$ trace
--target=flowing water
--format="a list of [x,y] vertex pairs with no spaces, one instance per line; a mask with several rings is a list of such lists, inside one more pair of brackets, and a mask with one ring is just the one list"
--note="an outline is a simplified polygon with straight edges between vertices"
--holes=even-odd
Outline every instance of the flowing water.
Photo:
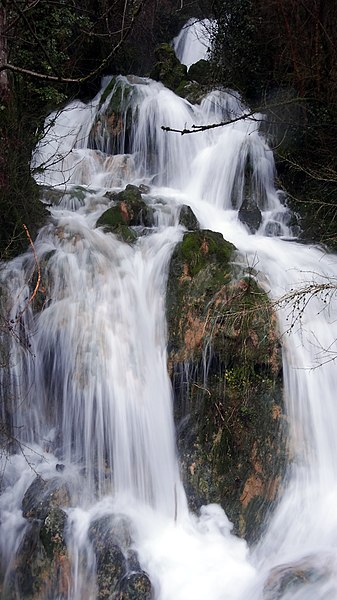
[[[150,576],[157,600],[330,599],[337,598],[337,405],[335,401],[336,308],[333,290],[312,295],[303,310],[294,309],[291,299],[277,310],[282,338],[285,396],[290,425],[290,447],[294,458],[288,470],[282,498],[264,536],[253,550],[230,532],[232,527],[222,509],[217,504],[203,507],[198,517],[189,512],[180,478],[172,412],[172,393],[167,370],[165,308],[165,289],[170,256],[185,230],[177,223],[181,204],[191,205],[202,227],[218,231],[241,251],[242,260],[254,266],[261,284],[275,300],[311,285],[336,281],[337,257],[296,241],[282,194],[275,189],[273,155],[259,130],[260,115],[222,128],[186,136],[161,131],[161,125],[182,128],[242,115],[246,110],[236,93],[214,91],[195,107],[150,79],[120,77],[103,83],[103,89],[91,103],[74,102],[46,122],[46,132],[33,157],[32,166],[39,185],[53,187],[44,196],[50,203],[51,222],[40,231],[32,251],[3,266],[0,277],[6,289],[2,301],[12,329],[7,357],[9,368],[1,369],[4,417],[11,420],[13,436],[21,447],[3,459],[0,504],[0,550],[7,586],[16,551],[28,527],[21,511],[22,498],[38,472],[45,479],[58,477],[72,488],[72,508],[67,509],[69,524],[67,535],[73,565],[68,600],[95,599],[95,567],[89,533],[91,524],[106,516],[123,515],[132,525],[134,544],[142,567]],[[95,226],[98,218],[112,204],[111,191],[120,191],[128,183],[145,185],[143,198],[155,211],[155,226],[150,230],[138,228],[141,235],[133,246]],[[237,219],[248,177],[251,193],[263,214],[260,228],[254,235]],[[39,312],[33,311],[28,284],[38,264],[43,272],[44,291]],[[297,573],[296,586],[273,591],[273,578],[287,569]],[[119,98],[119,120],[109,122],[106,111],[112,98]],[[109,84],[109,95],[101,95]]]

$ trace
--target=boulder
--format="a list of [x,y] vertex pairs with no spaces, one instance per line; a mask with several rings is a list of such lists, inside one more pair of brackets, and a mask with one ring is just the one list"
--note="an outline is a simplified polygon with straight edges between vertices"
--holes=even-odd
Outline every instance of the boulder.
[[172,90],[175,91],[182,81],[188,81],[187,72],[187,67],[181,64],[177,58],[173,49],[169,44],[162,44],[156,49],[155,54],[157,62],[150,74],[151,78],[161,82],[167,87]]
[[21,597],[27,600],[38,600],[50,598],[58,598],[58,600],[65,600],[69,599],[71,576],[71,566],[65,542],[65,530],[67,517],[65,512],[58,508],[53,508],[45,517],[43,521],[31,520],[26,529],[16,554],[15,560],[6,578],[3,598],[7,600],[16,600]]
[[212,75],[210,63],[206,60],[202,59],[195,63],[190,66],[188,73],[188,78],[192,81],[194,81],[206,87],[210,83],[212,79]]
[[98,592],[97,599],[102,600],[116,598],[120,600],[146,600],[152,598],[152,588],[149,578],[141,569],[135,552],[131,549],[132,539],[132,531],[131,522],[125,517],[120,515],[102,517],[91,524],[89,530],[89,536],[96,558],[96,580]]
[[187,230],[192,231],[199,230],[200,228],[199,223],[194,213],[190,207],[185,205],[184,204],[181,208],[179,218],[179,224],[185,227]]
[[153,597],[153,592],[150,580],[146,573],[142,571],[134,572],[127,575],[123,582],[121,590],[119,597],[119,600],[151,600]]
[[[96,117],[90,132],[88,142],[88,147],[92,149],[96,149],[108,154],[128,154],[130,150],[130,141],[134,115],[132,111],[131,101],[135,88],[129,84],[125,79],[112,78],[103,93],[99,105],[100,111]],[[112,94],[106,106],[104,105],[112,92]]]
[[258,538],[267,513],[274,505],[286,462],[286,420],[283,414],[282,397],[281,357],[275,314],[267,296],[249,272],[236,266],[236,251],[233,245],[225,241],[221,235],[205,230],[186,233],[172,255],[169,272],[167,295],[168,351],[169,368],[174,392],[174,407],[182,474],[190,506],[196,512],[203,504],[220,503],[233,523],[235,532],[251,541]]
[[262,220],[262,214],[256,203],[255,199],[250,195],[245,197],[239,210],[238,214],[239,220],[247,226],[251,232],[251,233],[255,233],[259,228],[261,224]]
[[298,596],[311,598],[318,597],[319,593],[315,588],[315,584],[325,581],[332,575],[332,557],[321,555],[320,556],[310,555],[304,557],[296,562],[280,565],[272,569],[264,586],[263,595],[263,600],[280,600],[285,597],[297,597],[297,592],[305,590],[306,596]]
[[46,481],[39,476],[37,476],[27,490],[22,501],[22,512],[24,517],[30,519],[38,519],[43,520],[52,509],[68,507],[70,504],[70,491],[68,485],[59,478],[56,477]]
[[98,227],[102,226],[107,228],[120,237],[123,241],[132,242],[136,240],[137,235],[130,227],[138,226],[151,227],[154,222],[154,216],[152,208],[147,205],[143,200],[139,188],[133,185],[127,185],[125,189],[114,196],[115,205],[104,212],[98,220],[96,226]]

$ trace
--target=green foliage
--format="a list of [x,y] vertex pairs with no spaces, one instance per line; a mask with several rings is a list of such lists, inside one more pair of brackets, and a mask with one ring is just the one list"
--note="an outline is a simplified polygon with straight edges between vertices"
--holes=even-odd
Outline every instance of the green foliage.
[[264,34],[262,24],[256,16],[256,3],[252,0],[216,0],[214,4],[214,11],[218,24],[213,41],[213,55],[212,59],[214,74],[218,81],[227,87],[236,89],[248,97],[255,96],[264,82],[265,75],[268,70],[268,53],[261,54],[261,38]]

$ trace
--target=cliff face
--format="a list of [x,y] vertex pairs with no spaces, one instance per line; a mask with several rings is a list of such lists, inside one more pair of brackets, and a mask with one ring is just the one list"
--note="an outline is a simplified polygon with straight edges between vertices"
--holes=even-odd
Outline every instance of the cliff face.
[[268,298],[251,275],[235,264],[236,251],[233,245],[225,241],[220,234],[203,230],[186,233],[182,241],[175,249],[170,265],[167,300],[169,365],[175,397],[175,414],[182,475],[192,509],[197,510],[202,504],[215,502],[221,504],[234,524],[236,532],[250,540],[256,539],[267,514],[276,499],[286,460],[286,421],[283,414],[282,399],[281,359],[275,315]]

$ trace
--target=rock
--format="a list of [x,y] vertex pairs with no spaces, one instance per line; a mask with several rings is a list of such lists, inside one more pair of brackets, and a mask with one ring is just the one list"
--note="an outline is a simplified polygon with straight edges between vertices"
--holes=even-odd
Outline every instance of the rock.
[[52,559],[57,553],[66,552],[66,544],[64,534],[67,520],[67,516],[65,512],[59,508],[52,508],[46,517],[40,530],[40,538],[43,544],[45,550],[48,557]]
[[271,509],[275,501],[287,459],[286,448],[286,421],[282,409],[281,359],[275,314],[267,296],[252,277],[240,268],[235,267],[235,248],[218,234],[203,230],[186,233],[181,243],[176,246],[170,263],[167,294],[168,352],[169,367],[175,398],[174,407],[182,474],[190,505],[196,511],[202,504],[219,503],[234,524],[236,533],[244,536],[251,541],[258,537],[267,512]]
[[[112,78],[102,95],[99,106],[101,110],[96,117],[90,132],[88,142],[88,147],[92,149],[96,149],[108,154],[128,154],[130,150],[130,141],[133,122],[133,117],[131,103],[132,97],[135,92],[135,88],[124,79]],[[103,107],[111,92],[114,92],[107,105]]]
[[211,82],[212,76],[211,68],[210,63],[206,60],[202,59],[197,62],[191,65],[188,72],[188,78],[192,81],[194,81],[202,85],[206,86]]
[[103,226],[108,228],[114,233],[120,237],[123,241],[132,242],[137,239],[137,234],[129,227],[140,226],[151,227],[154,223],[154,216],[153,211],[142,199],[141,193],[137,187],[132,185],[127,185],[124,191],[120,192],[114,198],[116,204],[104,212],[98,220],[96,226],[98,227]]
[[150,580],[146,573],[142,571],[138,572],[135,572],[127,575],[123,581],[121,592],[118,600],[151,600],[153,597],[153,592]]
[[48,513],[54,508],[67,507],[70,503],[70,493],[68,485],[58,478],[56,477],[49,480],[44,480],[39,476],[37,476],[29,487],[24,496],[22,502],[22,512],[24,517],[30,519],[45,519]]
[[144,194],[149,194],[150,192],[150,186],[144,184],[140,184],[139,188],[138,188],[141,193]]
[[332,557],[322,555],[320,556],[310,555],[295,562],[278,566],[272,569],[264,587],[263,596],[263,600],[280,600],[286,596],[295,597],[296,593],[300,588],[304,588],[308,597],[316,597],[314,585],[318,582],[326,580],[331,574],[333,570],[333,564]]
[[131,542],[130,527],[130,523],[124,516],[106,516],[95,521],[90,525],[89,532],[89,538],[93,546],[96,557],[96,575],[98,591],[97,598],[100,600],[113,598],[117,597],[117,593],[121,590],[122,583],[125,579],[128,569],[126,555]]
[[255,201],[251,196],[246,196],[243,201],[238,214],[239,220],[246,225],[253,234],[259,229],[262,221],[262,214]]
[[184,226],[187,230],[194,231],[199,230],[200,228],[199,223],[194,213],[190,207],[185,205],[183,205],[180,212],[179,219],[179,224]]
[[89,190],[84,187],[79,185],[80,186],[69,187],[65,190],[62,190],[55,187],[50,186],[41,186],[41,200],[45,203],[50,206],[59,206],[63,204],[66,206],[69,206],[75,210],[80,207],[83,206],[85,198],[89,191]]
[[56,507],[47,514],[42,525],[37,521],[33,521],[27,528],[17,552],[13,566],[7,575],[3,598],[7,600],[16,600],[21,597],[27,600],[37,600],[51,598],[58,598],[58,600],[65,600],[69,598],[71,579],[71,566],[64,538],[64,533],[67,515],[61,510]]
[[188,100],[191,104],[195,104],[200,103],[205,94],[205,90],[203,89],[201,85],[194,81],[189,81],[184,79],[180,83],[176,89],[175,88],[175,93],[179,96]]
[[187,81],[187,67],[181,64],[177,58],[173,49],[169,44],[161,44],[155,51],[157,62],[150,74],[151,78],[162,82],[165,86],[174,91],[178,88],[182,81]]

